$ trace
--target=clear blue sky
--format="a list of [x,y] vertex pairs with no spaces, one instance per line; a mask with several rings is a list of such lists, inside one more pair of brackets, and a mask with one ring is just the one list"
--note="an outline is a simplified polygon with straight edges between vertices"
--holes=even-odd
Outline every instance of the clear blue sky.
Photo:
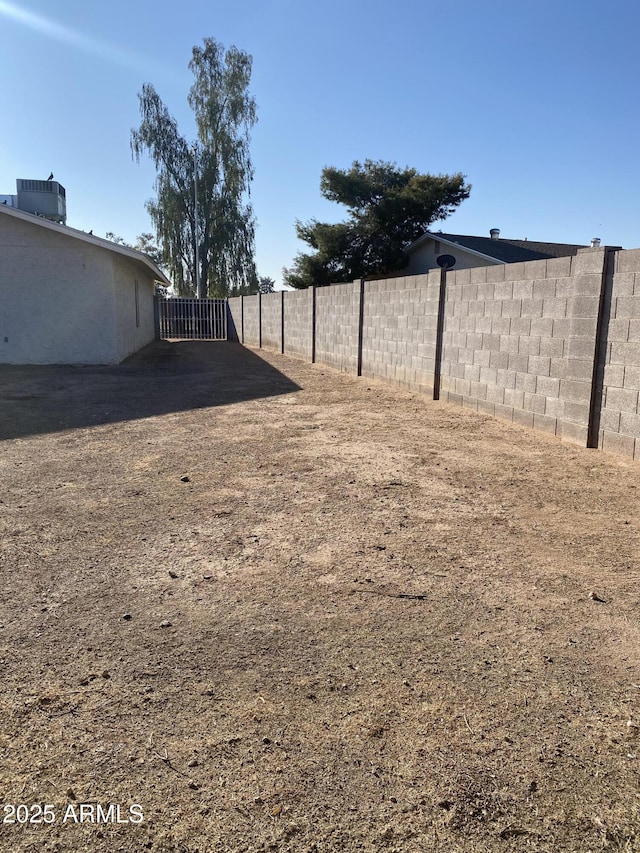
[[195,135],[186,97],[192,79],[187,67],[193,46],[207,37],[242,48],[254,57],[252,87],[260,115],[251,140],[255,172],[252,195],[257,219],[257,262],[259,273],[277,279],[302,246],[294,235],[295,218],[343,219],[343,209],[320,198],[319,181],[322,166],[348,167],[354,159],[384,159],[432,173],[464,172],[473,188],[470,197],[452,217],[434,227],[455,233],[487,235],[493,226],[505,237],[585,243],[596,235],[606,244],[640,247],[640,65],[638,49],[640,6],[635,0],[613,0],[606,4],[585,0],[448,0],[439,3],[428,0],[324,0],[312,4],[294,0],[184,0],[180,4],[147,0],[59,0],[0,0],[0,193],[15,193],[15,179],[54,176],[67,188],[68,224],[101,236],[110,230],[130,241],[151,228],[144,204],[153,195],[154,169],[149,161],[137,165],[131,158],[128,135],[139,120],[138,94],[144,82],[152,82],[186,136]]

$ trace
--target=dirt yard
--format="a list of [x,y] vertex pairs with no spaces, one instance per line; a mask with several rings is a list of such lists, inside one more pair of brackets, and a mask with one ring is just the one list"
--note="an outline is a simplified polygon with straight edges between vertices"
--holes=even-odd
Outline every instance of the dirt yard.
[[254,853],[557,851],[640,851],[640,466],[369,381],[235,344],[164,342],[115,368],[0,368],[0,653],[3,680],[0,696],[0,850],[9,852]]

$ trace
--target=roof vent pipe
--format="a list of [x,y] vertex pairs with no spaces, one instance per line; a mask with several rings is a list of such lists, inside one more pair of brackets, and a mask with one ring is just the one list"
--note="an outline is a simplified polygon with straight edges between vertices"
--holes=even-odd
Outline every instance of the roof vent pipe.
[[500,236],[500,229],[496,228],[492,228],[494,229],[490,229],[490,236],[492,240],[498,240]]
[[600,247],[601,243],[601,239],[596,237],[595,237],[591,239],[591,247],[594,248]]

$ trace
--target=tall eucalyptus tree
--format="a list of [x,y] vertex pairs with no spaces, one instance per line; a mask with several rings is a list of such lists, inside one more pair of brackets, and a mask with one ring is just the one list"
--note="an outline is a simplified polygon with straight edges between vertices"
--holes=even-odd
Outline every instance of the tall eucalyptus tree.
[[222,296],[255,284],[257,280],[254,257],[255,219],[249,198],[253,171],[249,148],[251,130],[257,120],[256,102],[249,92],[252,57],[233,46],[227,50],[213,38],[205,38],[202,47],[195,45],[189,67],[195,78],[187,99],[196,121],[197,137],[192,143],[179,133],[178,126],[151,83],[145,83],[139,93],[141,124],[131,132],[132,153],[137,161],[147,152],[157,168],[156,198],[147,202],[147,208],[155,228],[163,262],[179,294],[194,294],[199,282],[198,296]]

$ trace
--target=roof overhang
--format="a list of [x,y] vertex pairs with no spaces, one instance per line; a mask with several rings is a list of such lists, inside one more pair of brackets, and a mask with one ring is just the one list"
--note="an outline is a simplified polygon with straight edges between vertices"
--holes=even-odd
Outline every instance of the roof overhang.
[[495,264],[502,264],[506,266],[507,262],[470,248],[445,238],[441,234],[430,232],[426,232],[404,250],[406,254],[411,253],[417,249],[424,243],[431,239],[463,251],[474,256],[481,258]]
[[146,267],[153,275],[156,280],[170,287],[172,283],[153,261],[145,254],[136,250],[64,225],[59,224],[30,213],[5,205],[0,205],[0,213],[52,231],[128,258]]

